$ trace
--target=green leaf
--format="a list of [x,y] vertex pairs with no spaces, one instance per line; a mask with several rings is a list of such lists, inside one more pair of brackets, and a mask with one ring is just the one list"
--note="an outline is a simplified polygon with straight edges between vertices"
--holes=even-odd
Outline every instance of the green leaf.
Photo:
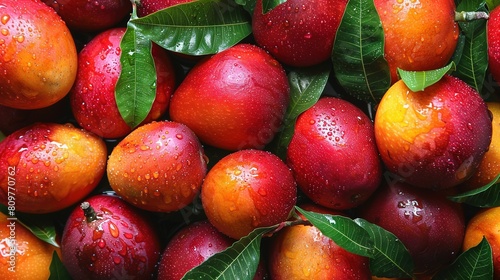
[[294,132],[294,128],[297,117],[316,103],[320,98],[327,83],[330,72],[329,64],[320,64],[320,65],[309,68],[294,69],[288,73],[288,79],[290,86],[290,103],[285,114],[282,130],[277,134],[275,142],[276,144],[275,152],[280,158],[285,159],[286,157],[286,151]]
[[500,0],[486,0],[486,3],[489,11],[491,11],[495,8],[500,5]]
[[0,142],[4,139],[5,139],[6,136],[0,131]]
[[264,14],[270,11],[276,7],[277,6],[286,2],[288,0],[262,0],[263,5],[263,9],[261,10],[265,13]]
[[236,44],[252,33],[251,24],[249,15],[242,7],[231,0],[199,0],[182,4],[172,6],[144,17],[131,19],[132,24],[137,28],[137,32],[166,49],[172,51],[192,55],[205,55],[217,53],[230,47]]
[[345,12],[340,25],[337,31],[332,54],[333,67],[335,75],[339,83],[346,91],[349,94],[360,100],[378,102],[390,86],[391,82],[389,67],[387,62],[384,57],[384,34],[380,18],[374,6],[373,0],[350,0],[347,5]]
[[[486,75],[488,65],[486,25],[486,20],[479,20],[459,22],[461,33],[464,38],[464,44],[461,55],[457,61],[456,59],[456,71],[452,74],[461,79],[481,93]],[[468,1],[462,1],[457,7],[457,11],[479,11],[488,12],[484,2],[476,0],[470,0]]]
[[483,237],[482,241],[476,246],[464,252],[448,267],[437,273],[432,279],[435,280],[445,280],[449,279],[460,280],[474,280],[493,279],[493,268],[492,251],[490,246],[485,237]]
[[66,280],[71,279],[71,277],[67,270],[61,261],[57,253],[54,250],[51,263],[49,268],[50,272],[49,280]]
[[187,272],[182,279],[187,280],[197,279],[204,280],[215,279],[240,280],[251,280],[253,279],[260,260],[260,251],[261,239],[263,235],[277,228],[277,226],[257,228],[248,235],[235,242],[232,246],[221,252],[215,254],[198,266]]
[[54,223],[56,213],[53,215],[49,214],[39,215],[41,214],[36,214],[16,213],[17,222],[18,222],[25,227],[37,237],[43,241],[52,245],[56,247],[60,247],[56,240],[57,234]]
[[59,245],[56,240],[56,236],[57,234],[54,225],[35,223],[36,222],[28,223],[21,222],[22,226],[23,225],[29,230],[37,237],[43,241],[57,247],[59,247]]
[[455,70],[455,64],[453,61],[446,66],[438,69],[425,71],[409,71],[403,70],[398,68],[398,73],[401,78],[408,88],[414,92],[423,91],[425,90],[425,88],[434,84],[440,80],[443,76]]
[[500,206],[500,173],[491,182],[486,185],[482,187],[453,196],[447,197],[451,200],[460,203],[465,203],[477,207],[484,207],[482,208],[495,207]]
[[56,247],[60,247],[56,240],[57,234],[54,224],[54,218],[51,214],[44,215],[17,213],[13,211],[10,211],[6,205],[0,204],[0,212],[4,214],[10,218],[14,218],[13,222],[14,221],[27,229],[37,237],[43,241]]
[[346,250],[355,254],[367,257],[373,257],[374,253],[372,241],[368,232],[351,219],[345,216],[337,215],[321,214],[304,210],[296,206],[295,208],[314,226],[318,228],[323,234],[333,240],[338,245]]
[[373,275],[378,277],[399,278],[412,278],[414,265],[412,258],[409,252],[403,244],[395,235],[379,226],[371,223],[363,219],[358,218],[354,220],[357,223],[367,231],[374,243],[374,254],[370,261],[370,268]]
[[[121,53],[120,57],[121,71],[115,90],[115,98],[120,113],[125,122],[133,129],[143,122],[149,113],[156,96],[156,71],[151,51],[152,49],[152,43],[138,28],[132,20],[129,20],[126,31],[120,43]],[[136,10],[134,5],[132,18],[136,17]]]

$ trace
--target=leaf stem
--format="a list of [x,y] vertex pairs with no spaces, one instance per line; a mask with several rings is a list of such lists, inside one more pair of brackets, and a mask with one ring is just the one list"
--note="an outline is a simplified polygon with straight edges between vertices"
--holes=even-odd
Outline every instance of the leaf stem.
[[130,0],[132,5],[132,11],[131,15],[130,20],[136,19],[138,18],[137,13],[137,4],[140,4],[140,0]]
[[455,15],[455,21],[466,22],[481,19],[485,19],[487,20],[489,18],[489,14],[487,12],[481,11],[473,11],[465,12],[467,11],[457,12],[456,10]]

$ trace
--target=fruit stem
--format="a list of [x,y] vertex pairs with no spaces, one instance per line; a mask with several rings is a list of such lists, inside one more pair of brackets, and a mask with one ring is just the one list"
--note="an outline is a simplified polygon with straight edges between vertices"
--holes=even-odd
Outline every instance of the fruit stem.
[[489,18],[489,14],[487,12],[479,11],[469,12],[464,11],[460,12],[455,12],[455,21],[467,22],[470,21],[481,19],[487,19]]
[[82,202],[80,206],[84,213],[85,218],[86,216],[86,221],[89,223],[94,221],[98,219],[97,215],[95,211],[90,205],[91,204],[85,201],[86,202]]

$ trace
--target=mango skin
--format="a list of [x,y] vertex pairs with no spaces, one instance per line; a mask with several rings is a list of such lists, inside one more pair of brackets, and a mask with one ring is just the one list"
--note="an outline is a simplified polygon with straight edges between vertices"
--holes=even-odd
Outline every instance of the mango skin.
[[203,208],[208,219],[218,230],[234,239],[238,239],[249,234],[254,228],[275,225],[287,220],[297,200],[297,191],[296,184],[291,171],[281,159],[270,152],[252,149],[246,149],[229,154],[217,162],[206,175],[201,188],[201,197]]
[[77,52],[74,40],[64,21],[58,16],[54,10],[38,0],[4,0],[0,6],[0,105],[21,109],[38,109],[52,105],[67,95],[76,77],[77,65]]
[[171,212],[179,210],[193,202],[200,190],[202,183],[207,171],[207,160],[202,146],[195,134],[185,125],[170,121],[154,121],[137,128],[120,141],[114,148],[108,160],[107,175],[111,188],[126,201],[139,208],[156,212]]
[[85,197],[98,185],[104,174],[107,156],[107,148],[103,140],[94,134],[69,124],[43,123],[36,123],[15,132],[6,137],[0,144],[0,203],[6,205],[14,198],[16,211],[31,213],[48,213],[61,210],[77,202]]
[[374,122],[375,128],[375,139],[383,162],[389,171],[413,186],[437,190],[451,188],[459,185],[475,173],[490,144],[492,135],[492,121],[486,104],[477,92],[460,79],[450,76],[445,76],[438,82],[428,87],[423,91],[413,92],[401,81],[396,82],[384,95],[378,106]]
[[285,70],[280,63],[261,48],[250,44],[239,44],[198,62],[190,71],[173,94],[170,102],[169,115],[173,121],[184,123],[196,133],[202,143],[218,148],[231,151],[235,151],[248,148],[261,149],[272,140],[280,128],[289,102],[289,86]]
[[300,189],[314,202],[325,207],[340,210],[350,209],[363,203],[378,187],[382,179],[382,165],[375,142],[373,123],[364,112],[347,101],[333,97],[324,97],[313,106],[300,115],[295,124],[295,130],[287,150],[287,163],[290,167]]

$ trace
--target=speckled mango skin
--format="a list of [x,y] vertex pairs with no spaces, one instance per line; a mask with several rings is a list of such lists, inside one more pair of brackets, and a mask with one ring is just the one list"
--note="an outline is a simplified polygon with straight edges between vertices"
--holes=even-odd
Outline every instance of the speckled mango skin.
[[179,210],[192,202],[200,190],[203,179],[207,171],[207,163],[202,146],[195,134],[186,126],[180,123],[169,121],[161,121],[159,122],[152,122],[139,127],[126,136],[113,150],[108,160],[107,171],[108,180],[112,189],[125,200],[135,206],[149,211],[160,212],[170,212]]
[[231,153],[217,162],[208,173],[204,180],[201,191],[201,199],[205,213],[209,220],[218,230],[232,238],[237,239],[247,235],[255,228],[275,225],[285,221],[289,216],[297,200],[297,190],[295,181],[291,172],[284,162],[277,156],[269,152],[252,149],[247,149]]
[[31,213],[46,213],[58,211],[75,203],[90,193],[99,183],[105,171],[107,155],[107,149],[103,140],[97,136],[82,129],[77,128],[70,124],[42,123],[36,123],[19,130],[6,137],[0,144],[0,204],[8,205],[8,200],[14,198],[16,211]]
[[52,105],[66,96],[72,86],[76,76],[77,66],[77,52],[74,40],[66,25],[54,10],[40,1],[24,0],[4,0],[0,6],[0,105],[21,109],[38,109]]
[[323,97],[314,105],[299,116],[295,124],[295,130],[287,150],[287,163],[291,168],[298,185],[305,195],[318,204],[332,209],[343,210],[350,209],[360,205],[378,188],[382,179],[382,164],[375,144],[373,123],[363,111],[347,101],[334,97]]
[[397,175],[409,184],[419,187],[433,189],[444,189],[454,187],[468,179],[477,169],[491,142],[492,130],[492,122],[486,103],[481,99],[480,95],[464,82],[452,76],[445,76],[437,83],[428,87],[423,91],[413,92],[405,85],[403,81],[399,81],[387,91],[379,104],[375,118],[375,138],[382,160],[389,171]]
[[[49,269],[52,259],[53,253],[56,252],[60,255],[60,249],[42,240],[36,236],[25,227],[18,222],[9,219],[10,217],[0,212],[0,243],[3,247],[0,255],[0,268],[3,272],[2,279],[20,280],[43,279],[49,279],[50,273]],[[10,247],[4,247],[14,245],[10,238],[11,236],[11,229],[15,234],[15,240],[17,248],[14,262],[11,262],[10,253]]]
[[420,71],[437,69],[446,65],[454,53],[460,32],[458,24],[454,19],[456,6],[453,0],[375,0],[374,4],[380,18],[384,32],[384,56],[388,63],[390,70],[392,84],[399,80],[397,68],[410,71]]

